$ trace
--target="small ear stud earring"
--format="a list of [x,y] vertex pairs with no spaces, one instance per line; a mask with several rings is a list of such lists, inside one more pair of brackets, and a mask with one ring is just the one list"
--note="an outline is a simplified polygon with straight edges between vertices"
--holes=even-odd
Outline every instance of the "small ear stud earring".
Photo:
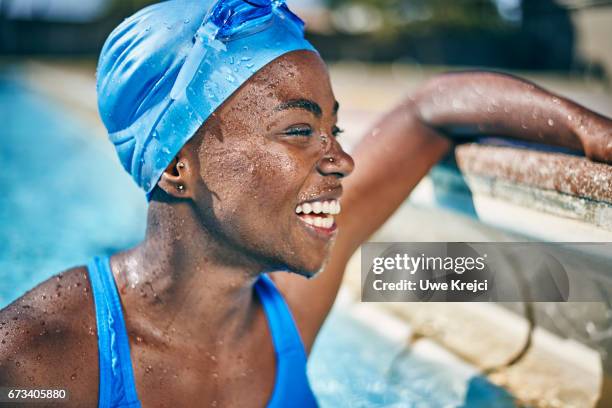
[[180,185],[177,185],[177,189],[179,192],[183,192],[185,188],[182,184],[178,184]]
[[183,167],[184,169],[185,165],[184,163],[179,161],[177,164],[177,167],[182,169]]

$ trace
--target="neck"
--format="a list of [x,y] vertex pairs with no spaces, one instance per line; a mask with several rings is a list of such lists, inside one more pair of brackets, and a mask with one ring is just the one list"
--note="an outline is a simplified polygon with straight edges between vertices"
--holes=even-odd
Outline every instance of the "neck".
[[167,336],[173,332],[198,336],[202,341],[209,335],[212,341],[220,337],[239,338],[248,327],[254,312],[253,286],[263,266],[245,255],[203,227],[196,213],[188,203],[166,203],[153,201],[150,205],[146,238],[140,246],[114,257],[112,264],[124,302],[130,303],[130,310],[136,310],[136,319],[130,323],[142,327],[136,329],[150,336]]

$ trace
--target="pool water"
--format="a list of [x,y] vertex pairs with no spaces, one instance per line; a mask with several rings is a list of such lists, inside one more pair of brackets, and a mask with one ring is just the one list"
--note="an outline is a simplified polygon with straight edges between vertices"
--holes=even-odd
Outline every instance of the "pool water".
[[[137,243],[144,235],[146,202],[141,191],[136,188],[115,157],[111,144],[58,104],[31,90],[21,81],[16,67],[0,68],[0,161],[2,168],[0,179],[0,306],[3,307],[49,276],[71,266],[83,264],[95,254],[109,254]],[[344,309],[336,308],[326,323],[315,345],[309,363],[309,379],[322,407],[514,407],[508,394],[479,377],[438,361],[431,360],[377,334],[354,318]]]

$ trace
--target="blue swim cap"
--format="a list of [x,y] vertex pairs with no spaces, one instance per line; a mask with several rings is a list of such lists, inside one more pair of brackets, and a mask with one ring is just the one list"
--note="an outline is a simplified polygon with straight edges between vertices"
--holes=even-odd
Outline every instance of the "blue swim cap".
[[150,6],[129,17],[111,33],[101,52],[97,73],[97,87],[99,112],[123,166],[149,196],[162,173],[182,147],[214,111],[257,71],[273,60],[291,51],[300,50],[316,51],[304,38],[302,21],[289,10],[283,0],[172,0]]

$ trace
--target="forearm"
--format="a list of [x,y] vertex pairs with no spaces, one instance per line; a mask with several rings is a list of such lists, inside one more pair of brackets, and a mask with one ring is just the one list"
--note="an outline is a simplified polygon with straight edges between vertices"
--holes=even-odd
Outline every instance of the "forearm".
[[529,82],[507,75],[485,72],[466,72],[441,75],[429,81],[414,94],[407,102],[407,109],[411,110],[427,125],[440,131],[450,138],[456,138],[466,134],[509,137],[564,147],[584,152],[591,159],[612,162],[612,121],[560,96],[551,93]]

